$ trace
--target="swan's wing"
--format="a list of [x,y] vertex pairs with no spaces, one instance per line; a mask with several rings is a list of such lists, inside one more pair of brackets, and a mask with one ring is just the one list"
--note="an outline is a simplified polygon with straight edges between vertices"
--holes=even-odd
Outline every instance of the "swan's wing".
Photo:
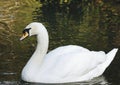
[[[106,56],[104,52],[92,52],[85,50],[87,51],[75,51],[66,53],[66,52],[61,54],[61,56],[59,53],[59,57],[57,53],[57,55],[52,54],[50,55],[47,55],[41,68],[41,75],[45,75],[43,76],[49,78],[53,77],[57,79],[58,78],[66,78],[71,77],[82,76],[86,74],[90,71],[94,69],[100,64],[104,62],[106,58]],[[65,51],[65,49],[62,50]],[[52,55],[53,55],[54,56],[50,56]]]
[[68,45],[66,46],[62,46],[55,49],[51,51],[44,57],[44,61],[42,62],[47,62],[56,61],[57,63],[57,59],[60,60],[63,56],[63,60],[66,55],[66,57],[72,54],[73,53],[74,53],[73,56],[77,51],[78,53],[83,52],[91,52],[89,50],[80,46],[74,45]]
[[[71,54],[66,54],[59,56],[60,57],[56,59],[56,63],[55,61],[54,64],[51,65],[54,67],[53,72],[62,76],[68,76],[66,75],[73,76],[82,76],[92,70],[96,68],[97,66],[105,61],[106,57],[105,55],[101,53],[91,52],[87,53],[89,52],[85,53],[87,52],[76,53],[78,52],[74,53],[76,52],[72,53],[71,51]],[[57,72],[60,71],[59,73]],[[62,75],[63,74],[65,75]]]

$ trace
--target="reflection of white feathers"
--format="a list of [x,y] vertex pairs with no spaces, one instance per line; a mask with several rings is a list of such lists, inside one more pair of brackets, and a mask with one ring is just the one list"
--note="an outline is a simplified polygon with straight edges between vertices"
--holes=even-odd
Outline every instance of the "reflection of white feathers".
[[118,49],[114,49],[108,53],[106,54],[102,51],[97,52],[95,51],[90,51],[87,49],[80,46],[72,45],[65,46],[59,47],[55,49],[47,54],[49,40],[48,39],[48,34],[46,28],[40,23],[34,22],[30,24],[25,28],[32,28],[29,30],[29,34],[30,36],[35,35],[37,35],[37,40],[38,42],[36,50],[26,65],[23,69],[22,74],[22,79],[29,82],[33,82],[52,83],[60,83],[71,82],[75,82],[86,81],[98,76],[102,75],[105,70],[110,64],[115,56],[116,53]]

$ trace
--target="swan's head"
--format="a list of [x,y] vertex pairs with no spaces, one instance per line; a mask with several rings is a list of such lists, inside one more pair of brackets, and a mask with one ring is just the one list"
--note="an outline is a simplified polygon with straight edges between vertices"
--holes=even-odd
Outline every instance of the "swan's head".
[[25,27],[25,29],[23,31],[23,36],[19,39],[22,40],[29,36],[41,34],[40,33],[43,28],[45,28],[42,24],[37,22],[32,22],[34,23],[31,23]]

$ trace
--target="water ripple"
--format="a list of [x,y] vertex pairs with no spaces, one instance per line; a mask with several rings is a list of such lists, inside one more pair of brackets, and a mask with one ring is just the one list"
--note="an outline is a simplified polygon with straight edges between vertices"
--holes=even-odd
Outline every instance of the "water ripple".
[[17,73],[11,72],[4,72],[0,73],[0,75],[15,75]]

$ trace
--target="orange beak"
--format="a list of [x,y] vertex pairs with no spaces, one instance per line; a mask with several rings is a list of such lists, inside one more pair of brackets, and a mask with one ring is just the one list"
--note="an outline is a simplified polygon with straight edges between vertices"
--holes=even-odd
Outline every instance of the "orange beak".
[[24,38],[28,37],[29,34],[26,32],[25,32],[20,39],[21,40],[26,39]]

